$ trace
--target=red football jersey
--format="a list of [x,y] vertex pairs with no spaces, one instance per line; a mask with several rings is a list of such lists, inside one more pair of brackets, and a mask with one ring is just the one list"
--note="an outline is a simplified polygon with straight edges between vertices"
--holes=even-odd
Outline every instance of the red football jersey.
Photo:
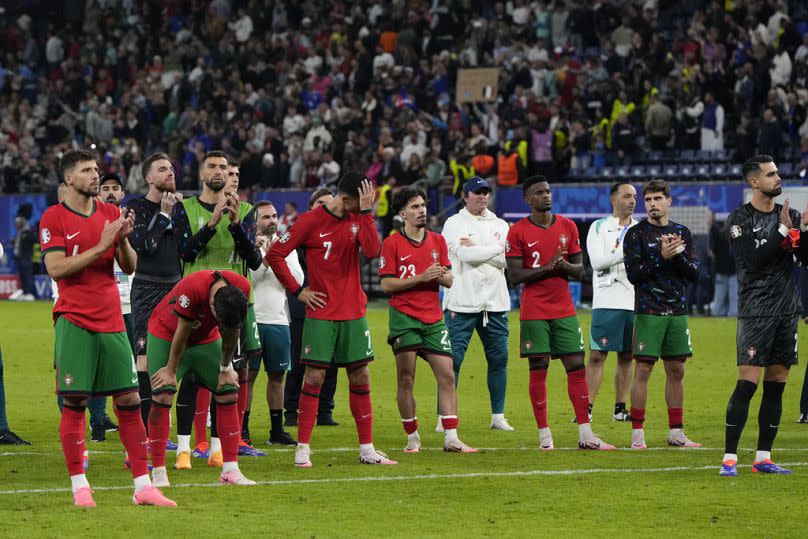
[[301,287],[291,273],[285,261],[286,256],[299,247],[304,247],[308,283],[311,290],[325,293],[325,307],[314,310],[307,308],[307,318],[336,321],[357,319],[365,316],[367,298],[361,286],[359,247],[367,258],[376,258],[379,253],[380,243],[373,214],[348,214],[341,218],[336,217],[323,205],[301,215],[273,246],[266,256],[268,264],[282,285],[293,294]]
[[237,286],[243,291],[246,297],[250,297],[251,287],[248,279],[232,271],[202,270],[190,274],[177,283],[155,308],[149,320],[148,331],[157,337],[171,341],[176,331],[179,317],[194,321],[194,328],[188,340],[189,345],[207,344],[220,338],[218,326],[210,307],[209,292],[211,286],[219,279],[225,279],[229,284]]
[[[546,229],[537,225],[528,217],[522,219],[510,228],[507,239],[506,258],[521,258],[525,269],[540,268],[554,257],[560,246],[569,256],[581,252],[578,231],[574,222],[560,215],[554,215],[551,225]],[[525,284],[522,291],[520,314],[520,320],[547,320],[564,318],[576,315],[567,277],[560,272],[545,279]]]
[[[83,270],[58,282],[59,295],[53,309],[54,321],[61,315],[79,327],[93,332],[108,333],[126,331],[123,320],[119,293],[113,267],[115,251],[114,245]],[[48,252],[62,251],[69,257],[88,251],[98,244],[106,222],[117,220],[120,216],[120,209],[114,205],[95,200],[91,215],[83,215],[74,211],[63,203],[49,207],[44,213],[40,222],[40,240],[43,259]]]
[[[423,241],[419,243],[400,233],[393,234],[383,242],[379,264],[379,278],[391,277],[405,279],[424,273],[435,262],[450,269],[451,265],[448,256],[448,250],[446,242],[442,235],[427,231]],[[438,282],[433,282],[419,285],[401,292],[392,294],[389,303],[391,307],[426,324],[432,324],[442,319]]]

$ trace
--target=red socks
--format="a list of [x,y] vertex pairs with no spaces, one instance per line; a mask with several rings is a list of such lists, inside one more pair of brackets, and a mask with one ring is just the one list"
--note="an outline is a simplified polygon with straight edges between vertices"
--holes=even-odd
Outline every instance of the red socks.
[[216,402],[217,414],[217,430],[221,442],[223,458],[223,462],[237,462],[238,450],[241,432],[236,403],[220,403]]
[[529,389],[529,393],[534,415],[538,428],[549,428],[547,417],[547,392],[546,387],[547,369],[537,369],[535,370],[530,370]]
[[152,401],[149,417],[149,430],[151,438],[151,459],[154,467],[165,467],[166,444],[170,431],[170,420],[169,415],[171,406]]
[[588,387],[586,381],[586,372],[584,368],[567,372],[568,395],[573,407],[578,425],[590,423],[589,414]]
[[[373,437],[372,433],[373,429],[372,406],[370,395],[370,385],[349,385],[349,405],[356,424],[360,444],[371,444]],[[298,421],[300,425],[300,416]]]
[[312,432],[317,416],[319,406],[320,386],[312,385],[304,382],[299,398],[298,411],[298,442],[308,444],[310,441]]
[[[119,432],[120,438],[128,454],[132,475],[134,477],[139,477],[148,474],[148,439],[140,412],[140,404],[132,406],[113,406],[119,421]],[[165,441],[162,446],[165,447]]]
[[645,408],[638,408],[630,407],[630,415],[633,429],[642,429],[645,416]]
[[669,426],[670,429],[679,428],[683,428],[683,408],[668,408],[668,412]]
[[402,419],[402,423],[404,430],[407,434],[411,434],[417,431],[418,427],[417,418],[410,419]]
[[75,408],[67,405],[63,405],[59,428],[59,434],[68,471],[71,476],[84,474],[83,461],[83,453],[86,447],[85,436],[85,408]]
[[441,423],[443,428],[447,431],[451,429],[457,429],[459,422],[458,416],[447,416],[441,418]]
[[211,396],[210,392],[207,388],[199,387],[196,396],[195,416],[193,421],[197,445],[202,442],[207,442],[207,418],[210,404]]
[[238,418],[239,431],[241,432],[249,395],[249,381],[246,376],[244,380],[239,379],[239,387],[237,400]]

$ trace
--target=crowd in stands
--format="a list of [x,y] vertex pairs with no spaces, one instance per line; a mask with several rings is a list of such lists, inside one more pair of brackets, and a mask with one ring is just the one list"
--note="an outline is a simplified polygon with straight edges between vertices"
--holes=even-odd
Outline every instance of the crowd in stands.
[[[334,183],[346,169],[362,170],[379,185],[459,183],[472,174],[497,177],[502,185],[516,184],[528,174],[542,172],[557,180],[572,172],[633,163],[651,151],[675,161],[690,149],[737,162],[756,152],[768,153],[803,170],[808,166],[808,4],[800,0],[643,1],[411,0],[371,1],[175,0],[171,1],[87,0],[66,2],[10,2],[0,9],[0,190],[5,193],[54,191],[58,181],[55,164],[63,151],[74,146],[95,147],[104,169],[126,177],[128,193],[144,192],[139,164],[152,151],[166,151],[174,161],[180,189],[197,190],[199,161],[207,150],[218,148],[240,157],[244,189],[312,187]],[[456,105],[455,82],[459,68],[500,67],[496,102]]]

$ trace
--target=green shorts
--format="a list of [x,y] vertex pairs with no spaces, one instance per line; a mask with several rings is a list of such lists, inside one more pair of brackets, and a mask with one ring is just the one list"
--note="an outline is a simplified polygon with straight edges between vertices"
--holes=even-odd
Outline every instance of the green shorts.
[[334,362],[338,367],[347,367],[364,364],[373,360],[374,352],[371,337],[366,318],[362,317],[354,320],[334,321],[306,318],[303,331],[300,363],[310,365],[328,367]]
[[686,315],[664,316],[660,315],[636,314],[634,318],[634,335],[633,356],[636,361],[654,362],[661,357],[664,360],[683,360],[693,355],[690,332],[688,326],[688,320]]
[[255,314],[254,305],[250,305],[248,308],[243,328],[241,332],[238,346],[234,360],[234,368],[239,369],[246,365],[251,364],[256,358],[260,361],[261,353],[261,338]]
[[[210,343],[197,345],[188,345],[178,365],[176,375],[177,380],[181,379],[189,372],[193,373],[195,380],[215,394],[225,394],[237,392],[237,387],[230,385],[224,385],[221,390],[217,390],[222,352],[222,343],[220,338]],[[149,332],[147,336],[147,345],[148,371],[150,378],[158,370],[168,364],[171,342],[155,336]],[[153,392],[158,393],[176,393],[176,386],[165,386]]]
[[425,360],[427,356],[443,356],[453,358],[451,344],[446,326],[443,319],[431,324],[424,323],[393,308],[389,308],[389,331],[387,341],[393,349],[394,354],[409,351],[414,351]]
[[590,333],[590,350],[600,351],[631,352],[632,348],[633,328],[633,321],[634,313],[628,310],[616,309],[593,309],[592,314]]
[[106,395],[118,395],[138,390],[138,382],[134,359],[126,332],[106,333],[93,332],[77,326],[61,315],[55,325],[55,333],[54,362],[56,369],[57,390],[60,395],[73,396]]
[[546,320],[522,320],[520,324],[520,356],[526,358],[558,358],[574,356],[584,356],[584,344],[580,325],[576,315],[566,318]]
[[261,346],[261,354],[254,356],[250,359],[249,366],[249,371],[259,371],[262,361],[266,372],[284,372],[291,369],[291,355],[290,348],[291,344],[290,329],[288,325],[272,324],[259,324],[257,326],[260,338]]

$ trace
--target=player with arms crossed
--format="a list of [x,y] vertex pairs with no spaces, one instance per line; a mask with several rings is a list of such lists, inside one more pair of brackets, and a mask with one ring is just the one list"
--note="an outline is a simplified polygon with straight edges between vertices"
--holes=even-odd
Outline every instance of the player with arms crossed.
[[153,481],[160,486],[169,486],[165,463],[165,449],[170,429],[169,414],[178,379],[188,372],[193,372],[197,381],[213,393],[216,401],[218,426],[223,456],[223,465],[219,482],[240,485],[255,485],[240,472],[238,465],[238,452],[241,430],[237,408],[238,376],[232,365],[233,356],[238,342],[240,330],[246,318],[251,286],[248,279],[231,271],[201,270],[183,278],[157,306],[149,321],[147,343],[149,372],[151,376],[153,399],[149,420],[152,440]]
[[413,387],[418,356],[423,357],[433,370],[439,387],[439,412],[444,432],[444,450],[450,452],[475,453],[476,449],[469,447],[457,438],[457,396],[455,387],[451,344],[441,309],[438,286],[451,287],[453,280],[446,242],[442,235],[426,230],[426,194],[421,188],[405,187],[393,197],[393,207],[405,221],[401,233],[392,235],[384,240],[379,266],[379,275],[383,292],[390,294],[388,342],[395,353],[397,372],[397,399],[404,429],[408,436],[405,452],[416,453],[420,451],[421,441],[419,436]]
[[531,208],[531,214],[514,224],[508,232],[506,251],[508,270],[512,284],[524,283],[520,311],[521,357],[528,358],[530,371],[529,392],[538,429],[540,449],[548,450],[555,449],[547,417],[547,401],[546,380],[550,357],[560,359],[567,373],[568,394],[573,406],[579,429],[579,448],[591,450],[612,450],[616,448],[599,439],[591,430],[589,415],[589,403],[584,360],[585,356],[583,339],[569,287],[568,278],[580,279],[583,273],[582,257],[577,227],[570,219],[552,213],[552,196],[550,186],[545,177],[538,175],[526,179],[522,186],[525,200]]
[[688,327],[686,294],[689,281],[697,281],[699,273],[699,262],[695,254],[691,233],[688,228],[668,220],[672,200],[668,184],[662,180],[650,180],[643,188],[643,197],[648,218],[629,229],[624,245],[624,259],[628,278],[635,288],[635,308],[633,356],[636,362],[631,392],[632,449],[647,449],[643,427],[647,399],[648,383],[654,365],[661,356],[666,374],[665,397],[668,409],[669,429],[668,444],[677,447],[697,447],[701,445],[688,439],[683,430],[683,412],[685,361],[692,356],[691,335]]
[[65,460],[70,474],[75,506],[92,507],[96,505],[84,471],[82,455],[85,447],[85,409],[90,395],[112,395],[121,440],[128,454],[135,485],[134,503],[140,505],[176,506],[151,484],[148,473],[147,452],[148,439],[141,416],[137,376],[131,347],[126,334],[113,266],[115,261],[129,275],[135,270],[136,256],[127,239],[135,218],[113,205],[98,201],[99,177],[95,153],[85,150],[70,150],[60,159],[59,172],[67,188],[63,203],[46,209],[40,224],[40,236],[43,254],[49,275],[59,283],[60,296],[54,306],[57,388],[64,402],[59,429]]
[[790,368],[798,362],[797,346],[800,305],[794,278],[794,254],[803,264],[808,261],[805,232],[808,228],[808,207],[801,216],[798,211],[789,209],[788,199],[782,206],[773,200],[783,192],[776,164],[769,155],[756,155],[743,164],[742,173],[752,191],[751,201],[732,212],[726,222],[731,246],[736,258],[739,284],[739,303],[737,333],[737,352],[738,380],[726,409],[726,446],[720,476],[737,476],[737,446],[747,419],[749,404],[763,375],[763,393],[758,416],[759,432],[757,448],[752,470],[758,473],[791,474],[791,471],[774,464],[771,459],[771,450],[778,431],[782,410],[782,397]]
[[[333,362],[346,369],[349,383],[349,405],[358,430],[360,449],[359,462],[366,464],[397,464],[375,449],[372,440],[372,410],[368,363],[373,360],[374,352],[370,333],[365,315],[367,299],[361,287],[359,247],[368,259],[379,255],[380,243],[371,209],[375,192],[369,180],[359,172],[351,171],[343,175],[338,184],[339,194],[331,201],[300,216],[266,255],[269,266],[284,287],[295,294],[308,307],[302,341],[303,349],[300,360],[306,367],[298,408],[298,444],[295,455],[295,466],[311,467],[309,442],[318,410],[320,389],[324,381],[326,368]],[[304,247],[309,286],[301,287],[290,271],[285,259],[292,251],[300,246]]]
[[586,374],[589,391],[589,412],[591,417],[593,405],[603,378],[603,365],[610,351],[617,353],[617,367],[615,371],[615,404],[612,418],[617,421],[627,421],[629,417],[626,404],[631,378],[631,354],[633,325],[634,289],[627,276],[623,259],[623,243],[630,227],[638,223],[632,218],[637,198],[636,189],[629,183],[621,182],[613,185],[610,190],[610,198],[613,208],[613,214],[593,222],[587,235],[587,251],[593,270],[593,307],[590,334],[590,354]]

